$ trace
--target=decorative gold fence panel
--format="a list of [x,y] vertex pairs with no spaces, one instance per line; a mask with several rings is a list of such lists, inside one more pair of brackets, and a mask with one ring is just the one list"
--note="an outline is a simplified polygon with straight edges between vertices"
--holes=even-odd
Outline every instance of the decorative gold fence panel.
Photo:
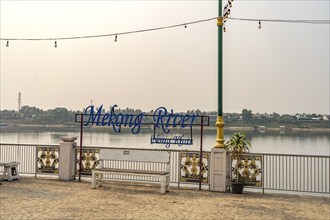
[[234,156],[231,156],[231,181],[236,182],[238,178],[239,183],[240,182],[245,182],[246,185],[256,186],[257,187],[261,187],[263,186],[262,175],[262,155],[240,155],[240,157],[238,158]]
[[[90,175],[92,174],[91,170],[95,168],[99,165],[99,158],[100,148],[83,148],[82,152],[81,169],[81,174],[84,175]],[[79,166],[80,152],[78,148],[77,151],[77,168],[76,170],[78,175],[79,171]]]
[[181,165],[180,178],[180,182],[192,182],[199,183],[200,179],[200,174],[201,176],[202,183],[209,183],[209,172],[208,174],[209,166],[209,154],[207,153],[203,153],[202,156],[202,165],[200,170],[200,153],[192,152],[182,152],[184,153],[180,153],[180,160]]
[[57,174],[58,174],[59,160],[59,147],[57,146],[48,146],[42,147],[44,146],[38,146],[37,149],[37,173]]

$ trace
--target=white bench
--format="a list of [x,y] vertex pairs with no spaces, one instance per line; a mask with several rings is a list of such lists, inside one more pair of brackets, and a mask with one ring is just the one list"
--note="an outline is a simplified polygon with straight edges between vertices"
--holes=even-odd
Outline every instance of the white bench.
[[[114,180],[112,179],[104,179],[102,174],[109,174],[117,176],[119,175],[130,176],[138,176],[155,177],[159,180],[161,187],[161,194],[165,194],[165,193],[170,191],[170,152],[160,152],[127,150],[107,149],[101,149],[99,161],[100,161],[100,168],[92,169],[92,188],[96,188],[98,182],[101,187],[103,180]],[[158,167],[162,165],[166,167],[165,171],[160,171],[155,168],[158,166],[150,166],[151,163],[159,164]],[[110,167],[104,168],[104,164],[107,160],[109,165],[114,164]],[[128,165],[132,168],[127,168],[127,163],[136,164],[134,165]],[[126,162],[126,167],[122,165],[117,164],[125,164]],[[128,179],[124,179],[128,181],[133,181]]]
[[4,167],[3,174],[0,179],[5,180],[11,181],[19,178],[18,168],[19,162],[13,161],[15,162],[0,162],[0,166],[2,166]]

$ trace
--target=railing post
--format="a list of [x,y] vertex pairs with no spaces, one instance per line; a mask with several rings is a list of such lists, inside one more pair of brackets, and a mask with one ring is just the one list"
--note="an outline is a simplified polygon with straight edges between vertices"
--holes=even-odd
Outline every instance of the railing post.
[[35,178],[37,178],[38,166],[38,161],[39,163],[38,158],[38,148],[36,145],[34,149],[35,149]]
[[265,160],[266,156],[265,158],[265,155],[262,155],[262,165],[261,163],[262,167],[262,173],[261,178],[262,188],[262,192],[264,195],[265,181],[264,177],[265,167],[264,169],[265,165],[264,165],[266,161]]

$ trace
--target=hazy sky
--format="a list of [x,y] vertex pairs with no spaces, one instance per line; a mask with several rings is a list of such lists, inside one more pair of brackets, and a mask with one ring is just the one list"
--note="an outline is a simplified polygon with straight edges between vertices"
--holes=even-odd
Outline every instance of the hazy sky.
[[[114,37],[57,41],[58,47],[54,49],[54,41],[9,41],[10,46],[6,48],[6,41],[1,41],[1,109],[18,109],[18,92],[22,92],[22,105],[28,105],[46,109],[60,107],[76,110],[81,110],[93,100],[93,104],[108,107],[115,104],[122,108],[131,107],[147,111],[162,106],[179,111],[184,111],[192,109],[217,110],[217,31],[216,20],[208,22],[160,31],[118,36],[118,42],[114,42]],[[290,23],[262,23],[262,28],[258,30],[258,23],[229,20],[226,25],[227,31],[224,35],[223,82],[224,112],[240,112],[245,107],[255,112],[302,113],[329,113],[329,29],[329,25],[294,24]],[[218,1],[198,1],[1,1],[1,38],[52,38],[115,33],[178,24],[218,16]],[[245,1],[234,0],[231,16],[242,18],[287,19],[330,19],[329,11],[330,5],[329,0],[279,1]]]

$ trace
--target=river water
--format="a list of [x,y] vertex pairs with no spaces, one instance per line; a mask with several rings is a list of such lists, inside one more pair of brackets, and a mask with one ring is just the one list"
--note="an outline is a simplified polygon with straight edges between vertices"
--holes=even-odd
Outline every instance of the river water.
[[[246,135],[252,146],[250,152],[257,153],[295,154],[304,155],[323,155],[330,156],[330,136],[329,132],[323,132],[301,131],[297,132],[289,131],[268,131],[261,133],[258,131],[246,131]],[[109,129],[88,128],[84,128],[83,141],[84,146],[124,147],[137,148],[160,149],[166,149],[165,145],[159,144],[151,144],[150,139],[153,133],[153,129],[144,129],[138,134],[133,134],[128,131],[119,134],[114,132]],[[59,144],[62,136],[78,136],[77,143],[80,143],[80,128],[65,128],[43,127],[1,127],[0,139],[0,143],[23,144]],[[203,132],[203,150],[209,151],[215,145],[216,129],[208,129]],[[182,146],[172,145],[168,148],[173,149],[178,149],[199,150],[201,137],[199,129],[193,129],[193,145]],[[176,130],[172,136],[179,135],[184,135],[184,138],[190,138],[190,131],[184,131]],[[225,138],[227,141],[235,131],[225,130]],[[165,137],[171,137],[170,134]]]

